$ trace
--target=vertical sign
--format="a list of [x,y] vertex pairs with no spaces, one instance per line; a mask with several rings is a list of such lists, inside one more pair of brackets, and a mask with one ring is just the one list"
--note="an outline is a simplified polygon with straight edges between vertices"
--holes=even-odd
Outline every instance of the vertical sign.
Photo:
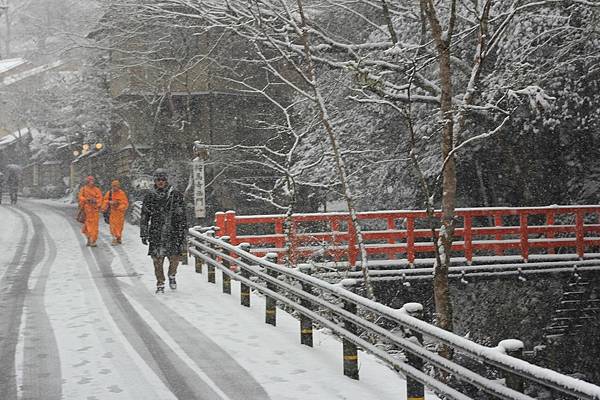
[[195,214],[196,218],[202,218],[206,217],[205,192],[204,167],[204,160],[197,156],[192,162],[193,166],[194,190],[195,210]]

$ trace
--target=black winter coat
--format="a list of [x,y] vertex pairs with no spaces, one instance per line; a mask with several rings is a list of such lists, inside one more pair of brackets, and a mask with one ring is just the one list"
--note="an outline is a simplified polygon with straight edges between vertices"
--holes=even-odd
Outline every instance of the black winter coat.
[[149,240],[149,250],[148,254],[151,256],[170,256],[179,255],[184,251],[187,228],[185,206],[182,193],[169,186],[161,190],[156,187],[144,196],[141,214],[140,229],[141,238]]

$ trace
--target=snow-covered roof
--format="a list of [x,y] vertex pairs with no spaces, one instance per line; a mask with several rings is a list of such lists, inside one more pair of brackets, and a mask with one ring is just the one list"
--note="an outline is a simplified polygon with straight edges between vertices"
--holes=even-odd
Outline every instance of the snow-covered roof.
[[0,87],[7,86],[22,80],[59,67],[64,64],[64,60],[58,60],[51,63],[43,65],[33,68],[5,77],[0,83]]
[[0,74],[1,74],[5,73],[26,63],[28,62],[25,59],[21,58],[11,58],[13,59],[8,59],[0,60]]
[[[150,149],[152,148],[152,146],[144,144],[135,144],[135,148],[139,150]],[[130,144],[118,150],[118,152],[122,152],[121,151],[133,149],[133,146]]]
[[22,128],[20,131],[18,130],[1,138],[0,139],[0,149],[1,149],[14,143],[24,137],[30,137],[33,139],[40,137],[44,135],[44,133],[34,128]]

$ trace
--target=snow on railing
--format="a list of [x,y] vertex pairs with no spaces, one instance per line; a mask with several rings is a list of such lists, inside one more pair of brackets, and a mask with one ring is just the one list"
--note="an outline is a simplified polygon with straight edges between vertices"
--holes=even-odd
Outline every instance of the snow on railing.
[[[589,247],[600,246],[600,206],[596,205],[510,208],[460,208],[456,210],[456,228],[454,234],[453,251],[471,263],[475,255],[502,255],[516,253],[526,262],[531,254],[542,251],[552,255],[558,250],[569,251],[582,258]],[[291,218],[292,224],[288,250],[284,233],[285,215],[265,215],[239,216],[233,211],[216,213],[215,223],[220,229],[220,235],[229,236],[233,245],[246,242],[254,246],[253,253],[260,256],[272,251],[282,257],[288,252],[292,260],[302,260],[318,254],[323,254],[337,261],[344,259],[354,266],[360,252],[354,239],[352,221],[347,213],[328,213],[294,214]],[[384,254],[389,260],[402,256],[412,265],[419,256],[430,256],[434,250],[431,238],[432,232],[430,226],[439,227],[440,210],[434,213],[435,221],[431,221],[426,211],[403,210],[362,212],[358,214],[368,255]]]
[[[203,272],[202,264],[208,265],[208,281],[215,283],[215,268],[220,269],[223,275],[223,291],[231,294],[231,279],[240,281],[242,305],[250,306],[251,287],[267,297],[265,314],[266,322],[275,325],[275,301],[294,309],[300,314],[301,337],[304,344],[312,345],[312,321],[328,328],[343,338],[344,354],[344,373],[358,379],[358,359],[357,346],[381,359],[398,371],[406,375],[410,391],[414,389],[414,381],[418,382],[451,399],[465,399],[470,398],[456,388],[422,372],[422,363],[426,362],[489,394],[494,398],[524,400],[533,398],[516,390],[523,387],[522,380],[541,385],[561,393],[579,398],[600,400],[600,387],[532,364],[507,354],[515,350],[509,347],[515,341],[501,342],[501,346],[493,348],[480,345],[460,336],[427,323],[414,316],[415,309],[414,304],[398,310],[367,299],[349,291],[342,286],[328,283],[295,269],[276,264],[277,255],[269,253],[264,259],[251,253],[248,244],[231,245],[228,237],[214,238],[208,229],[192,228],[189,232],[190,251],[196,258],[196,271]],[[508,387],[495,380],[489,379],[453,361],[448,360],[422,346],[419,340],[421,336],[450,347],[466,356],[502,370],[506,374]],[[403,350],[408,358],[408,363],[390,355],[364,338],[364,333]],[[400,335],[371,322],[383,319],[402,328],[404,335]]]

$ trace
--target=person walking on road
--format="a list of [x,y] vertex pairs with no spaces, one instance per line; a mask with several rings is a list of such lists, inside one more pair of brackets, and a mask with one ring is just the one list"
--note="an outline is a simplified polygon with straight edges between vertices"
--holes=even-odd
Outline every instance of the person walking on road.
[[126,193],[121,189],[119,180],[113,180],[111,183],[111,189],[104,196],[102,204],[102,211],[108,215],[110,230],[113,239],[111,243],[113,245],[121,244],[126,211],[127,211],[129,203]]
[[85,218],[82,232],[87,238],[87,246],[93,247],[97,246],[96,242],[98,238],[98,230],[99,214],[102,203],[102,192],[95,184],[95,180],[93,176],[88,176],[86,179],[86,185],[80,190],[78,198],[79,202],[79,207],[83,210]]
[[167,172],[163,169],[157,169],[154,174],[154,188],[144,197],[142,206],[140,226],[140,232],[142,243],[149,246],[148,255],[152,256],[157,284],[156,293],[164,293],[165,279],[163,266],[165,257],[169,259],[168,275],[170,288],[174,291],[177,287],[175,277],[182,252],[184,248],[187,228],[185,206],[182,193],[171,186],[168,182]]
[[8,175],[6,181],[8,188],[10,199],[10,205],[16,205],[18,197],[19,177],[19,172],[18,166],[12,165],[7,166],[8,170]]

